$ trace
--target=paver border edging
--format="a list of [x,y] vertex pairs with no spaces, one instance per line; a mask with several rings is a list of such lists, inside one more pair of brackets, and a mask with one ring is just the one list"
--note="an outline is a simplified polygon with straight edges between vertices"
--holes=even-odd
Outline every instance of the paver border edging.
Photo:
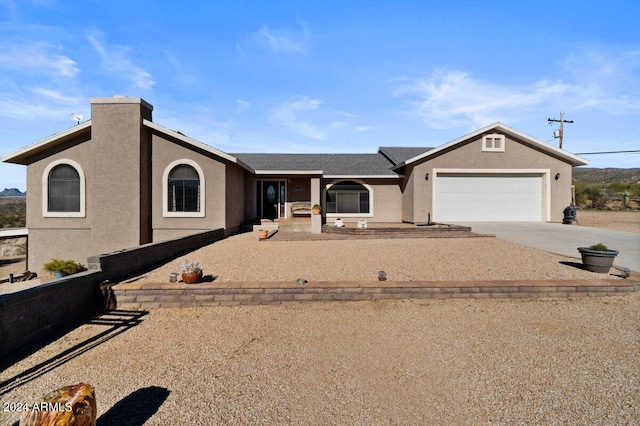
[[340,282],[309,282],[303,286],[288,282],[214,282],[191,285],[180,283],[124,283],[115,285],[113,289],[119,309],[150,309],[154,308],[235,305],[269,305],[296,302],[331,301],[364,301],[390,299],[407,299],[498,298],[530,298],[549,297],[556,298],[610,296],[620,296],[640,291],[640,274],[633,272],[629,278],[612,280],[526,280],[504,281],[350,281]]

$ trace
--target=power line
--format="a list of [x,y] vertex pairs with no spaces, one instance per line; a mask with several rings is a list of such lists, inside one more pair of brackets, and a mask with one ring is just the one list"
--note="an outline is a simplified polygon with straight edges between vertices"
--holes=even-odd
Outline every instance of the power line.
[[619,151],[599,152],[595,152],[579,153],[575,153],[575,155],[589,155],[608,154],[628,153],[640,153],[640,150],[627,150],[623,151]]

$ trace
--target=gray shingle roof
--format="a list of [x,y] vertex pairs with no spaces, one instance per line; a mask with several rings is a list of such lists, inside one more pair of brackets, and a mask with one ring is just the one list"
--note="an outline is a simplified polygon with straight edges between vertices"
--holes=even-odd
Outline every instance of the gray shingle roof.
[[385,156],[379,153],[375,154],[289,154],[236,153],[231,154],[255,170],[321,170],[325,175],[362,176],[398,176],[390,169],[394,165]]
[[380,147],[379,152],[386,156],[394,165],[396,165],[433,149],[433,147]]

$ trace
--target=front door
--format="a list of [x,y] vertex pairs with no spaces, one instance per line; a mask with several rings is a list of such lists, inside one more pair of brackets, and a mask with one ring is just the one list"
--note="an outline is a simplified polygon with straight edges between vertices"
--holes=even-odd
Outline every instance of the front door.
[[285,180],[262,180],[257,182],[257,190],[258,200],[257,205],[258,213],[257,211],[258,217],[266,219],[275,219],[285,217],[286,213],[285,209],[286,195]]

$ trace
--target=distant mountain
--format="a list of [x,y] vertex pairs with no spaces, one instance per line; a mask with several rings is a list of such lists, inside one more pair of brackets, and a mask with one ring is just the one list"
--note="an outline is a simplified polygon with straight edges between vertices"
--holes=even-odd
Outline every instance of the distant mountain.
[[24,197],[26,196],[26,192],[24,193],[15,188],[8,189],[6,188],[2,191],[0,191],[0,197]]
[[640,168],[587,168],[577,167],[573,169],[573,179],[574,183],[609,183],[616,182],[631,183],[640,182]]

